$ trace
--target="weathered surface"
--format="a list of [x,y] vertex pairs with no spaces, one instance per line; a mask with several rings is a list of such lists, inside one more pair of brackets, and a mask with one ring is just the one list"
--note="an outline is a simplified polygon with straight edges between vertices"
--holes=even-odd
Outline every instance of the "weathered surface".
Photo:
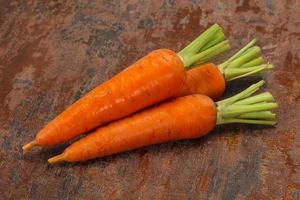
[[[295,0],[219,1],[202,0],[178,1],[174,0],[156,1],[99,1],[65,2],[21,1],[17,2],[0,0],[0,153],[0,199],[300,199],[300,40],[300,1]],[[107,79],[151,50],[162,47],[178,50],[213,22],[218,22],[223,26],[235,50],[256,35],[267,59],[275,64],[275,70],[263,76],[267,82],[266,88],[273,93],[280,105],[278,112],[278,127],[268,128],[239,125],[224,126],[217,129],[207,137],[191,141],[183,141],[159,145],[80,164],[70,164],[51,166],[46,163],[47,158],[62,151],[65,146],[34,152],[30,155],[22,156],[21,145],[33,138],[46,122],[93,87]],[[231,83],[227,95],[240,90],[255,80],[250,80]]]

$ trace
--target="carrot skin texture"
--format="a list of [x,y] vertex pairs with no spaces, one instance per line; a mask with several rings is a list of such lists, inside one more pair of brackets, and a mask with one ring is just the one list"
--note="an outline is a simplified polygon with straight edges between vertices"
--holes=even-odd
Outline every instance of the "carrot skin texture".
[[202,94],[208,96],[213,99],[215,100],[222,96],[225,90],[226,83],[223,75],[216,65],[212,63],[206,63],[208,64],[203,64],[196,66],[193,68],[187,71],[187,77],[183,87],[182,87],[180,92],[179,92],[178,96],[182,96],[192,94]]
[[183,139],[197,138],[205,135],[211,131],[216,125],[217,111],[215,104],[209,97],[201,95],[188,95],[190,96],[180,97],[158,105],[145,110],[128,117],[99,128],[92,133],[74,143],[65,150],[63,154],[59,155],[60,160],[71,162],[83,161],[127,151],[150,145]]
[[109,80],[98,86],[76,102],[47,124],[36,136],[35,143],[40,146],[49,146],[62,143],[68,140],[99,126],[114,120],[116,120],[131,114],[141,109],[176,95],[186,79],[186,73],[182,62],[175,52],[167,49],[160,49],[151,52],[147,55]]

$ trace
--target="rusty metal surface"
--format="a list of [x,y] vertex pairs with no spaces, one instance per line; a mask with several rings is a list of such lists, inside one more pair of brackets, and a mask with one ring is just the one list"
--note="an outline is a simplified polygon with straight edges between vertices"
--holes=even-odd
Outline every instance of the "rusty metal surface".
[[[133,0],[129,1],[65,1],[61,3],[54,1],[0,1],[0,199],[300,199],[300,49],[300,0],[217,1],[203,0],[178,1],[174,0],[156,1]],[[263,76],[268,83],[265,88],[272,92],[280,105],[278,112],[278,126],[273,128],[239,125],[224,126],[217,129],[208,136],[197,140],[183,141],[154,146],[80,164],[70,164],[51,166],[46,163],[47,158],[61,151],[67,145],[45,150],[36,150],[31,155],[22,156],[21,145],[33,138],[39,129],[50,119],[89,90],[118,72],[137,59],[151,50],[162,47],[178,50],[213,22],[218,22],[223,26],[235,50],[255,36],[259,39],[259,43],[263,48],[265,58],[275,64],[275,70]],[[226,96],[232,94],[246,87],[253,79],[230,83]]]

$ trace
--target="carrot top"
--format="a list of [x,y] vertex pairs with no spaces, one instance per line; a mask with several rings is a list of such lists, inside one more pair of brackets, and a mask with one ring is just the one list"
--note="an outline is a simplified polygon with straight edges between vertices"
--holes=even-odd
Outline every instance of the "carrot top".
[[243,91],[229,98],[217,102],[218,115],[217,118],[217,124],[236,123],[260,124],[267,125],[276,125],[276,115],[270,111],[277,108],[278,106],[271,94],[269,92],[265,92],[254,96],[250,96],[257,91],[265,82],[262,80],[255,84],[254,84]]
[[226,81],[230,81],[236,79],[248,76],[258,75],[264,72],[273,68],[273,64],[265,64],[263,59],[261,53],[262,52],[260,47],[253,45],[256,43],[256,39],[254,39],[250,42],[226,61],[219,65],[217,66],[224,75]]
[[222,52],[228,50],[230,47],[228,39],[227,41],[221,27],[217,24],[214,24],[200,35],[193,41],[178,53],[177,54],[182,60],[185,67],[188,68],[197,63],[202,63],[206,62],[211,58],[217,55]]

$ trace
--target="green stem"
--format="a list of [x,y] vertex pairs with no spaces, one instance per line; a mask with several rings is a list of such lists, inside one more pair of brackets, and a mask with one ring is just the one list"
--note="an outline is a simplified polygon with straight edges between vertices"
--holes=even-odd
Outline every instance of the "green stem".
[[193,41],[178,53],[181,55],[187,54],[191,54],[196,53],[210,41],[211,41],[216,33],[221,29],[218,24],[214,24],[200,35]]
[[248,105],[234,105],[228,106],[226,110],[223,110],[223,117],[227,118],[236,117],[241,114],[252,112],[265,111],[277,108],[279,106],[275,103],[256,103],[258,104]]
[[260,65],[264,63],[264,61],[262,57],[257,57],[259,58],[256,58],[248,62],[247,63],[242,65],[241,67],[243,68],[252,67]]
[[218,100],[217,105],[221,106],[222,105],[229,105],[235,103],[237,101],[248,97],[257,91],[263,84],[264,86],[265,81],[262,80],[257,83],[252,85],[243,91],[231,97],[224,100],[219,101]]
[[230,48],[229,41],[227,40],[224,41],[215,45],[204,51],[194,55],[189,58],[186,62],[187,65],[190,66],[195,63],[199,64],[202,63],[206,62],[206,61],[222,52],[227,50]]
[[248,105],[261,102],[273,102],[274,100],[273,96],[268,92],[266,92],[250,97],[247,98],[234,103],[233,105]]
[[250,96],[255,92],[265,83],[261,81],[255,84],[254,84],[238,94],[234,96],[216,103],[218,111],[217,120],[217,124],[238,123],[262,124],[269,125],[276,125],[276,115],[269,111],[278,108],[278,104],[274,102],[274,98],[269,92],[265,92],[254,96]]
[[273,65],[269,64],[264,64],[264,60],[261,56],[261,51],[260,47],[256,46],[252,46],[255,44],[256,40],[257,39],[253,39],[253,40],[227,60],[218,66],[219,70],[223,73],[226,81],[229,81],[249,76],[256,76],[261,75],[261,73],[269,70],[273,68]]
[[273,113],[269,111],[259,111],[261,112],[257,112],[247,113],[239,115],[239,118],[244,119],[259,119],[274,120],[276,119],[276,114]]
[[194,64],[198,62],[202,63],[206,61],[212,57],[228,49],[229,47],[228,41],[224,43],[225,37],[223,32],[220,26],[216,24],[215,24],[209,28],[188,45],[177,54],[182,60],[185,67],[188,68],[192,66]]
[[228,68],[235,68],[239,67],[255,58],[259,57],[261,54],[261,49],[257,46],[256,46],[249,48],[247,51],[237,58],[229,63],[227,67]]
[[250,67],[230,68],[225,69],[224,74],[225,80],[228,81],[229,81],[237,79],[244,77],[257,75],[261,73],[262,72],[266,71],[273,68],[273,65],[269,64],[263,64],[261,65]]
[[260,120],[244,119],[239,119],[233,118],[231,119],[225,119],[227,120],[220,122],[221,121],[217,121],[217,125],[233,123],[244,123],[248,124],[265,125],[269,125],[273,126],[276,125],[276,121],[270,120],[262,120],[258,119]]
[[228,66],[228,64],[234,60],[242,55],[246,51],[255,44],[257,40],[255,38],[251,41],[245,46],[236,53],[226,61],[219,65],[219,67],[221,71]]
[[206,50],[215,45],[225,40],[226,38],[224,34],[220,29],[215,35],[211,41],[207,43],[203,48],[202,46],[202,49],[199,50],[202,51]]

